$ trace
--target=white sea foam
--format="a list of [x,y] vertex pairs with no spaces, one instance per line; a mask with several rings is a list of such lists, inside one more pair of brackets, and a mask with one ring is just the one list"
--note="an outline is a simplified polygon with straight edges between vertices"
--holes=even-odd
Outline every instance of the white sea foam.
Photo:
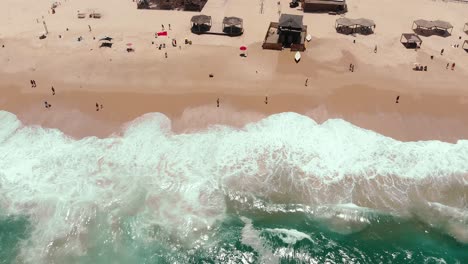
[[304,239],[308,240],[311,242],[313,242],[312,238],[308,235],[304,233],[294,229],[288,229],[278,228],[270,229],[268,228],[264,230],[279,237],[284,243],[293,245],[293,244]]
[[[385,210],[400,209],[413,201],[415,195],[423,200],[426,196],[413,188],[420,183],[428,188],[450,180],[447,191],[453,184],[468,183],[468,141],[460,140],[455,144],[433,141],[403,143],[337,119],[318,124],[307,117],[292,113],[277,114],[239,129],[222,126],[215,126],[205,131],[189,134],[174,134],[171,130],[171,121],[162,114],[147,114],[127,125],[121,137],[72,139],[57,130],[23,126],[13,114],[0,111],[0,207],[8,214],[24,214],[31,217],[35,227],[30,243],[21,250],[24,262],[32,262],[52,254],[47,245],[64,237],[69,250],[83,251],[87,242],[78,235],[85,232],[97,214],[103,211],[109,218],[105,220],[112,226],[118,224],[122,217],[137,216],[141,231],[158,224],[183,236],[189,236],[195,228],[204,228],[223,216],[226,207],[224,197],[230,193],[246,193],[284,203],[295,202],[307,205],[336,204],[352,203]],[[466,200],[450,201],[450,206],[466,209]],[[434,201],[446,204],[443,192],[430,198]]]

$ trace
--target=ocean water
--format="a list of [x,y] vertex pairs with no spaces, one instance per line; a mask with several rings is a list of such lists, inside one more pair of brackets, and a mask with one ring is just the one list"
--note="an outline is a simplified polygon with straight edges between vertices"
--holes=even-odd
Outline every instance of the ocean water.
[[400,142],[337,119],[318,124],[308,117],[292,113],[277,114],[239,129],[217,125],[192,134],[174,134],[171,129],[171,120],[159,113],[147,114],[126,125],[121,134],[102,139],[92,137],[76,140],[56,130],[25,126],[11,113],[0,111],[0,263],[468,263],[468,140],[461,140],[454,144],[436,141]]

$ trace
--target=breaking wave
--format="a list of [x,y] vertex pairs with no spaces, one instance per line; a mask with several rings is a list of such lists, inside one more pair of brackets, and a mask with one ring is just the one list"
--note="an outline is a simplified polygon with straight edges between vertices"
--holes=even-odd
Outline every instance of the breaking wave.
[[[355,126],[343,120],[335,119],[318,124],[308,117],[292,113],[277,114],[239,129],[215,125],[203,131],[189,134],[174,134],[168,117],[158,113],[147,114],[126,125],[121,134],[102,139],[90,137],[79,140],[71,138],[57,130],[23,125],[13,114],[0,110],[0,217],[26,217],[30,224],[28,237],[18,242],[17,263],[84,263],[93,250],[113,255],[118,263],[133,263],[143,258],[149,262],[189,261],[194,254],[211,254],[213,262],[235,261],[278,260],[287,255],[310,260],[305,250],[290,255],[292,245],[308,243],[316,244],[318,238],[297,227],[273,226],[255,227],[251,219],[278,214],[300,214],[314,219],[314,223],[335,234],[347,236],[363,231],[382,219],[382,215],[414,219],[454,238],[459,243],[468,243],[467,185],[468,181],[468,140],[460,140],[455,144],[436,141],[401,142]],[[238,245],[230,251],[219,245],[223,239],[217,237],[228,216],[239,216],[231,225]],[[150,258],[136,249],[146,249],[157,241],[160,248],[155,258]],[[256,243],[250,234],[285,245],[281,248]]]

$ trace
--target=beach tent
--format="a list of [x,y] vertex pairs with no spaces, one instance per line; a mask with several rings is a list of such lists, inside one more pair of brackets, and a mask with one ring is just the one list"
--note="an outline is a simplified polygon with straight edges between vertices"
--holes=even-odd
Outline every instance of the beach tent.
[[468,33],[468,22],[466,23],[465,24],[463,30],[467,35]]
[[468,50],[468,40],[465,40],[462,46],[462,48],[466,50],[467,52]]

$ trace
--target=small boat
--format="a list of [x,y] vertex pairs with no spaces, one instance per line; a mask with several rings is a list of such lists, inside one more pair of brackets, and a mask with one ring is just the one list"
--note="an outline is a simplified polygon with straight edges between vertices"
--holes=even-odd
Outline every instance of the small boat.
[[301,56],[300,52],[296,52],[295,57],[294,56],[296,63],[300,61],[301,57]]
[[312,37],[309,33],[306,37],[306,39],[309,43],[311,41]]

